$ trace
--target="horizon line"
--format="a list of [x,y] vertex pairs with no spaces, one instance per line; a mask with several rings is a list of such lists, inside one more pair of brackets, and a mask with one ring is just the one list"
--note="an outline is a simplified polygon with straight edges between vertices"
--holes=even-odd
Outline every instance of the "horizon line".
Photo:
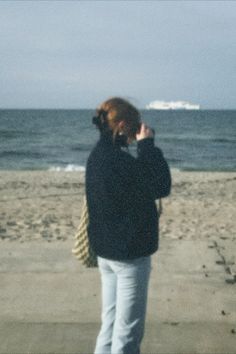
[[[96,107],[0,107],[0,110],[96,110]],[[144,107],[139,107],[141,108],[136,107],[140,110],[155,111],[197,111],[216,110],[236,110],[236,107],[234,108],[209,108],[191,109],[148,109]]]

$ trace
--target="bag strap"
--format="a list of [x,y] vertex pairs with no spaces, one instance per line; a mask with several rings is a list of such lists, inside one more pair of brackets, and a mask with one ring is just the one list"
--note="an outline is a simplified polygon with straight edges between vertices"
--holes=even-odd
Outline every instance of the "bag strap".
[[159,207],[158,212],[159,210],[159,215],[160,217],[163,212],[162,199],[159,199]]

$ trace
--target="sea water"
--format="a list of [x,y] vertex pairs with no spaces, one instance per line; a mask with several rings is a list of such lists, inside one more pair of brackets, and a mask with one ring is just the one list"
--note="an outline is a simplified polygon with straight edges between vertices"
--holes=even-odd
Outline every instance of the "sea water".
[[[0,114],[0,170],[29,170],[84,171],[89,154],[99,138],[99,132],[91,121],[96,111],[85,109],[72,110],[13,110],[1,109]],[[155,145],[161,149],[171,168],[194,171],[236,171],[236,110],[230,110],[169,111],[141,110],[142,120],[150,126],[155,129]],[[137,156],[137,143],[133,142],[127,151],[135,157]]]

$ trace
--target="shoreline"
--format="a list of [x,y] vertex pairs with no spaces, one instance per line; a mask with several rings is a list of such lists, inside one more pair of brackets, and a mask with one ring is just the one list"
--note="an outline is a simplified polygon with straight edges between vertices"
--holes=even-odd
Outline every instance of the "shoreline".
[[[76,167],[69,169],[68,170],[68,166],[72,166],[68,164],[66,167],[56,166],[51,166],[50,168],[46,169],[0,169],[0,174],[3,173],[17,173],[15,172],[22,173],[44,173],[48,172],[57,173],[85,173],[86,168],[84,166],[78,165],[71,165]],[[180,172],[199,173],[197,172],[208,173],[235,173],[236,175],[236,171],[235,169],[215,170],[195,169],[185,168],[170,167],[171,172],[175,173]]]

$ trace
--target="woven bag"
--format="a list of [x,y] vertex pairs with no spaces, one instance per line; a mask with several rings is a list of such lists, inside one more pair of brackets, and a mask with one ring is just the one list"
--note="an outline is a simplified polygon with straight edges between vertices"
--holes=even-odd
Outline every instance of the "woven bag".
[[74,247],[72,250],[72,252],[75,256],[84,266],[89,267],[96,267],[98,266],[97,261],[97,257],[95,253],[92,249],[90,244],[87,231],[87,227],[89,222],[89,218],[88,211],[86,196],[84,196],[80,221],[77,231],[74,237],[75,238],[75,242]]

